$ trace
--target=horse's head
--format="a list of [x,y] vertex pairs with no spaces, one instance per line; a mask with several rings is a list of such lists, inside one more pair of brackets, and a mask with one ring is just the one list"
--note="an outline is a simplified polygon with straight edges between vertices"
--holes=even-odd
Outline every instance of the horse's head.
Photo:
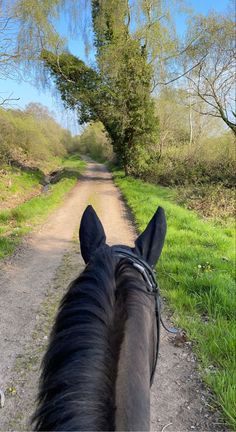
[[[164,210],[159,206],[157,210],[140,236],[136,239],[134,248],[122,245],[117,246],[136,255],[146,262],[152,269],[156,264],[161,254],[164,243],[166,231],[166,220]],[[92,206],[90,204],[84,212],[81,221],[79,235],[82,255],[85,262],[87,264],[92,256],[98,251],[100,247],[106,245],[106,236],[101,222]]]
[[62,301],[52,332],[48,349],[45,354],[37,409],[33,420],[38,430],[149,430],[150,404],[150,385],[155,369],[158,350],[160,321],[159,306],[159,295],[153,271],[155,265],[160,256],[164,242],[166,227],[164,210],[159,207],[143,232],[136,240],[133,248],[121,245],[108,246],[102,224],[93,208],[89,205],[83,215],[79,232],[82,256],[87,266],[80,276],[71,284]]
[[120,340],[117,344],[119,351],[117,367],[116,392],[115,400],[116,404],[116,424],[117,430],[149,430],[150,402],[150,390],[149,385],[152,383],[156,367],[159,347],[160,327],[160,313],[159,292],[154,273],[154,268],[161,254],[166,234],[166,220],[164,211],[160,206],[149,222],[145,230],[137,237],[133,248],[122,245],[117,245],[110,248],[106,245],[106,236],[102,224],[92,206],[88,206],[83,215],[80,228],[80,236],[81,252],[85,262],[90,264],[100,256],[106,248],[110,250],[111,262],[115,269],[115,293],[116,301],[115,306],[116,314],[115,321],[120,331]]

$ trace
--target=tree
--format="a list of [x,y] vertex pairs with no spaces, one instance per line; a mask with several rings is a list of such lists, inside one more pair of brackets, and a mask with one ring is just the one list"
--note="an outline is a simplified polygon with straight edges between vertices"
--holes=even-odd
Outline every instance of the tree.
[[199,110],[199,100],[204,102],[203,107],[199,112],[203,115],[211,116],[221,118],[230,129],[236,134],[235,92],[236,67],[235,48],[235,26],[232,16],[212,14],[209,17],[197,16],[189,26],[188,33],[188,40],[195,40],[184,53],[184,64],[190,66],[195,64],[198,65],[185,75],[189,83],[189,91],[193,100],[193,109]]
[[[19,53],[13,42],[14,38],[14,32],[13,28],[14,26],[12,18],[3,16],[1,12],[1,6],[0,9],[0,81],[10,77],[15,77],[17,73],[16,72],[15,64],[19,57]],[[12,97],[12,94],[7,94],[4,92],[0,92],[0,104],[1,106],[5,105],[11,101],[16,99]]]
[[185,98],[185,92],[182,90],[169,87],[164,87],[160,92],[156,100],[156,107],[160,124],[160,137],[158,145],[159,145],[159,157],[168,152],[168,149],[179,148],[187,145],[190,139],[190,131],[188,115],[188,108],[180,102]]
[[[70,21],[71,27],[75,21],[81,22],[77,20],[79,12],[79,7],[76,12],[77,0],[71,0],[67,2],[63,0],[2,0],[0,3],[0,81],[9,78],[19,81],[27,79],[32,81],[36,81],[38,87],[39,81],[43,82],[43,71],[39,60],[42,48],[53,49],[65,46],[65,40],[58,33],[55,28],[54,23],[59,16],[60,11],[70,14]],[[18,99],[11,94],[0,92],[0,105],[6,105],[10,102]],[[80,0],[81,5],[85,5],[87,0]]]
[[[104,129],[103,124],[98,122],[94,122],[88,124],[82,134],[77,139],[77,151],[83,154],[89,154],[93,158],[103,161],[104,160],[111,160],[115,157],[112,151],[112,147],[108,136]],[[73,149],[76,150],[76,145]]]
[[0,108],[0,161],[12,162],[16,160],[22,162],[41,161],[50,159],[51,156],[63,156],[65,153],[65,138],[71,138],[69,131],[66,131],[58,125],[46,108],[40,104],[30,104],[24,111],[20,110],[6,109]]
[[149,148],[157,141],[158,131],[158,121],[155,115],[154,102],[151,97],[152,66],[147,61],[147,51],[140,41],[130,35],[129,28],[129,8],[126,0],[92,0],[92,14],[94,33],[94,43],[97,53],[97,69],[86,66],[84,62],[67,52],[57,55],[45,50],[42,54],[42,58],[52,74],[66,106],[72,107],[78,110],[81,123],[98,120],[103,123],[111,139],[115,151],[126,172],[139,175],[149,160]]
[[[48,64],[60,90],[65,104],[69,107],[76,107],[80,115],[80,121],[101,120],[108,131],[119,159],[125,167],[126,171],[141,172],[149,161],[149,153],[156,148],[155,144],[158,138],[158,121],[155,115],[153,100],[150,95],[153,88],[153,75],[154,69],[162,73],[163,69],[161,57],[163,53],[163,46],[167,50],[173,50],[174,41],[174,35],[170,11],[174,7],[175,0],[171,0],[167,3],[162,0],[137,0],[132,3],[127,0],[90,0],[72,0],[68,2],[61,0],[5,0],[3,4],[9,4],[8,11],[17,21],[18,32],[15,46],[20,54],[21,61],[29,68],[33,63],[41,73],[37,60],[43,47],[42,57],[47,65],[46,52],[51,61],[54,53],[54,64]],[[70,9],[70,23],[80,16],[77,22],[92,20],[94,36],[94,43],[97,53],[96,58],[97,64],[95,68],[90,67],[66,52],[62,53],[65,44],[56,32],[53,24],[61,11],[65,12]],[[79,80],[76,72],[74,77],[71,69],[69,78],[65,73],[67,60],[72,67],[78,60]],[[91,32],[86,34],[86,38],[91,40]],[[57,72],[60,76],[60,81],[54,76]],[[92,9],[92,19],[88,14]],[[77,14],[73,13],[77,9]]]

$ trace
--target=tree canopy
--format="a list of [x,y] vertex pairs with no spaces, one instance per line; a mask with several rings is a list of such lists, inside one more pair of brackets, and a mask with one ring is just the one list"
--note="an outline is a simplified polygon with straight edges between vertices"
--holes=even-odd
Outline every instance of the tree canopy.
[[[212,116],[221,118],[236,135],[236,131],[235,92],[236,69],[235,46],[235,24],[232,16],[229,14],[222,16],[214,13],[206,17],[200,16],[196,16],[189,25],[187,36],[189,40],[195,40],[189,46],[184,55],[184,60],[188,65],[193,64],[198,65],[186,75],[189,82],[189,89],[194,101],[193,108],[199,111],[204,115]],[[203,107],[199,108],[198,100],[203,101]]]
[[[235,134],[235,114],[233,96],[233,85],[235,73],[235,60],[234,25],[231,15],[226,13],[221,15],[213,13],[207,16],[191,16],[185,38],[181,41],[176,32],[174,18],[177,11],[183,10],[184,2],[157,0],[72,0],[68,2],[64,0],[2,0],[0,31],[2,38],[0,61],[0,77],[10,72],[17,75],[20,70],[17,64],[37,65],[36,70],[42,72],[49,71],[66,107],[77,110],[79,123],[84,124],[93,121],[101,121],[111,139],[115,153],[127,172],[139,175],[149,163],[151,157],[158,158],[161,152],[163,137],[167,136],[163,128],[164,123],[155,107],[154,99],[165,94],[163,87],[169,83],[179,90],[175,94],[186,107],[181,111],[184,119],[189,119],[184,127],[185,141],[189,131],[189,143],[196,139],[197,133],[192,112],[196,111],[202,116],[221,118]],[[66,40],[60,36],[56,27],[61,11],[72,30],[76,30],[84,41],[87,49],[91,48],[92,55],[88,61],[72,55],[66,47]],[[9,38],[9,30],[14,31],[15,37]],[[46,83],[52,83],[46,73]],[[161,138],[159,123],[162,123]]]
[[67,52],[57,55],[45,50],[41,53],[46,66],[50,69],[65,104],[78,110],[80,122],[84,123],[93,120],[98,120],[103,123],[111,139],[115,151],[119,160],[125,168],[126,172],[140,172],[148,161],[150,149],[157,139],[158,133],[158,120],[155,114],[154,103],[151,94],[152,67],[147,60],[147,52],[143,44],[130,34],[128,25],[129,11],[126,0],[106,0],[102,2],[93,0],[92,5],[92,13],[94,33],[94,44],[96,48],[97,68],[87,67],[84,62]]

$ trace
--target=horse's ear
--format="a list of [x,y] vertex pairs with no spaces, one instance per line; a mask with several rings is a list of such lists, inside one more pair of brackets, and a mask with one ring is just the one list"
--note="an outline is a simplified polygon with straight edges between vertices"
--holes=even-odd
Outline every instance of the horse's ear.
[[90,259],[91,255],[95,252],[98,247],[105,244],[106,238],[104,230],[102,224],[95,211],[91,205],[89,205],[84,212],[82,217],[80,226],[79,235],[81,251],[82,256],[86,264]]
[[147,261],[150,266],[153,267],[159,259],[164,243],[166,231],[166,221],[164,209],[159,206],[156,212],[150,221],[143,233],[139,236],[135,242],[135,250],[134,248],[135,253],[139,254],[143,259]]

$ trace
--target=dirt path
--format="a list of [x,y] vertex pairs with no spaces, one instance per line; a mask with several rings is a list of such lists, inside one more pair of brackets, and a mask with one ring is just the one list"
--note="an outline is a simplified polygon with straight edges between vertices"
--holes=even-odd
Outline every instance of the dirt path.
[[[112,182],[111,176],[102,165],[89,162],[86,173],[69,195],[61,208],[52,214],[47,221],[22,247],[15,256],[0,265],[0,388],[5,391],[6,400],[4,408],[0,409],[0,430],[28,430],[27,422],[33,409],[33,403],[36,393],[40,361],[47,342],[48,333],[59,301],[67,285],[83,269],[83,263],[78,250],[78,244],[74,244],[73,237],[78,228],[82,213],[89,202],[93,205],[104,225],[109,244],[120,243],[132,245],[135,234],[135,230],[119,192]],[[218,413],[209,409],[209,395],[200,382],[195,366],[195,360],[189,345],[177,348],[163,331],[160,358],[152,391],[152,430],[170,432],[197,431],[221,431],[226,430],[220,421]]]

